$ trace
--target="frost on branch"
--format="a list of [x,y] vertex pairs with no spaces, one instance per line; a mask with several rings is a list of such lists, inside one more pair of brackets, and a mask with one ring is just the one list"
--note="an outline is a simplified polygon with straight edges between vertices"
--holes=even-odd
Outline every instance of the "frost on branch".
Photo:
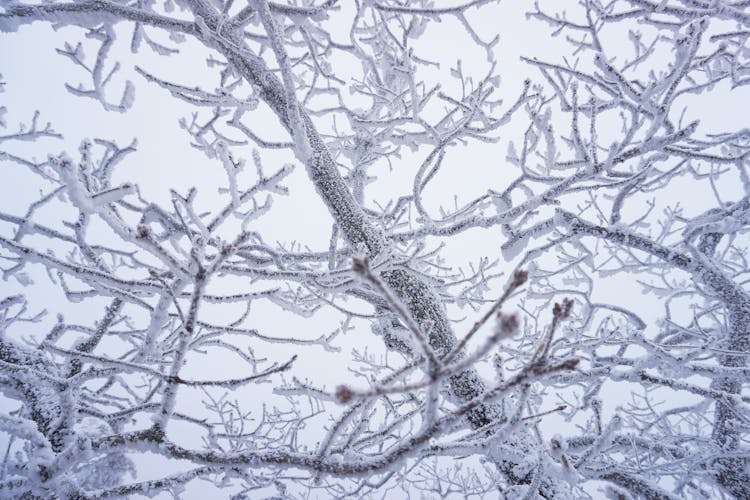
[[[510,1],[200,1],[22,0],[0,6],[0,39],[47,45],[73,66],[70,75],[35,74],[36,61],[6,71],[0,89],[15,97],[26,81],[66,87],[72,99],[37,111],[37,96],[0,102],[0,161],[14,192],[0,204],[0,266],[8,289],[0,298],[0,443],[4,447],[0,497],[118,497],[164,493],[189,496],[209,482],[218,497],[504,496],[508,498],[749,498],[747,397],[750,309],[747,281],[750,134],[740,115],[748,80],[748,2],[585,0],[565,6],[542,0],[519,11]],[[86,117],[79,96],[102,105]],[[81,128],[61,126],[74,114]],[[162,460],[144,476],[142,464]]]

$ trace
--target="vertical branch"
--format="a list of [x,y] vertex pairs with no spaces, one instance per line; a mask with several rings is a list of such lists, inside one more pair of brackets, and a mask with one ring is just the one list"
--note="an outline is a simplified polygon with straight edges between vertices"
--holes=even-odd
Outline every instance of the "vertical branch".
[[281,73],[285,96],[287,122],[292,132],[295,151],[299,160],[304,163],[308,162],[312,154],[312,150],[309,143],[299,103],[296,96],[296,90],[294,80],[289,65],[289,59],[277,26],[271,14],[267,0],[254,0],[258,14],[267,33]]
[[183,325],[179,332],[179,340],[169,372],[169,380],[166,384],[158,417],[154,424],[155,430],[162,434],[166,431],[166,427],[174,411],[178,386],[179,372],[184,362],[191,340],[194,335],[199,310],[209,275],[197,256],[197,252],[193,251],[193,258],[198,268],[193,279],[193,290],[188,311]]

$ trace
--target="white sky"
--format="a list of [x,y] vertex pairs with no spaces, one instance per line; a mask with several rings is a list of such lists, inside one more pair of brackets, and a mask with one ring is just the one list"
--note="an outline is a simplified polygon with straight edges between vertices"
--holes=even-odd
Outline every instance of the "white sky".
[[[169,188],[184,193],[192,186],[199,186],[199,203],[207,209],[216,208],[218,188],[226,185],[221,165],[186,145],[189,138],[177,125],[178,119],[189,116],[191,108],[169,96],[165,90],[148,83],[133,71],[134,63],[164,79],[211,89],[215,86],[214,71],[205,67],[206,50],[190,41],[178,57],[159,57],[144,49],[135,58],[127,51],[131,27],[118,25],[119,40],[110,61],[121,60],[122,70],[114,79],[112,100],[117,102],[125,79],[132,79],[136,85],[135,107],[126,114],[106,113],[96,101],[70,96],[62,84],[84,82],[86,77],[65,58],[54,53],[67,40],[73,44],[82,39],[79,29],[65,28],[53,33],[47,24],[37,24],[0,37],[0,71],[6,84],[0,105],[7,107],[8,133],[20,122],[27,123],[35,110],[41,110],[40,122],[50,121],[66,140],[44,140],[10,146],[13,152],[39,158],[65,151],[74,156],[82,139],[90,137],[113,139],[122,147],[137,137],[139,150],[119,166],[115,178],[123,181],[137,178],[142,196],[168,206]],[[502,78],[501,89],[507,103],[514,101],[526,76],[537,74],[519,61],[520,53],[555,61],[568,50],[560,38],[550,39],[548,28],[538,22],[527,22],[522,12],[531,2],[513,0],[483,9],[480,15],[471,15],[470,22],[486,40],[500,34],[495,54]],[[459,205],[490,188],[500,191],[511,176],[505,161],[507,142],[491,145],[477,144],[449,149],[446,166],[426,192],[427,209],[435,213],[440,205],[452,206],[454,194],[459,194]],[[266,241],[300,241],[317,251],[327,249],[332,221],[299,165],[286,184],[292,192],[288,197],[275,197],[272,215],[256,223]],[[472,45],[462,27],[452,18],[439,23],[431,23],[424,38],[415,43],[415,52],[427,59],[440,59],[441,67],[428,76],[443,81],[447,92],[452,84],[444,77],[457,59],[462,58],[464,71],[484,75],[488,66],[482,50]],[[263,333],[271,335],[299,332],[310,339],[337,329],[341,314],[318,314],[313,321],[283,313],[274,306],[258,302],[251,322]],[[347,376],[346,363],[349,349],[374,339],[365,329],[339,341],[344,355],[332,355],[317,347],[305,348],[295,369],[302,374],[313,374],[317,383],[330,388]],[[748,92],[723,90],[709,98],[690,99],[687,117],[700,117],[705,130],[729,130],[747,125],[746,115],[736,112],[737,102],[747,102]],[[20,215],[40,191],[50,188],[19,166],[0,162],[4,174],[0,183],[0,210]],[[497,229],[469,231],[448,242],[443,254],[451,265],[463,266],[482,257],[499,258],[503,236]],[[404,156],[391,171],[383,164],[372,171],[381,176],[370,192],[368,202],[385,202],[409,191],[418,159]],[[94,320],[102,313],[85,304],[75,308],[63,302],[59,290],[49,286],[42,270],[31,273],[36,283],[31,292],[49,313],[47,326],[57,312],[64,312],[67,319]],[[632,306],[646,319],[654,319],[664,311],[640,293],[635,283],[618,282],[596,284],[597,300]],[[200,378],[232,376],[232,363],[206,364],[195,354],[195,363],[187,365],[186,374]],[[285,140],[273,118],[250,126],[263,131],[263,138]],[[267,174],[294,159],[288,155],[263,155]],[[687,199],[697,211],[706,192],[668,193],[676,200]],[[260,346],[260,354],[281,360],[288,356],[286,346]],[[251,386],[244,397],[257,402],[269,387]],[[2,297],[22,290],[12,279],[0,284]],[[503,137],[519,139],[526,122],[520,119],[516,128],[509,127]],[[545,422],[552,431],[565,424],[558,415]],[[59,205],[48,211],[41,220],[60,219]],[[190,497],[199,498],[204,494],[200,489],[190,490]],[[196,404],[197,397],[186,397],[180,404]],[[615,400],[605,402],[610,412],[619,403]],[[252,158],[246,154],[247,168],[252,173]],[[465,325],[474,321],[469,309],[462,312],[469,315]],[[381,345],[372,345],[373,352],[382,352]],[[8,233],[7,225],[0,225],[3,235]],[[197,438],[188,444],[199,445]]]

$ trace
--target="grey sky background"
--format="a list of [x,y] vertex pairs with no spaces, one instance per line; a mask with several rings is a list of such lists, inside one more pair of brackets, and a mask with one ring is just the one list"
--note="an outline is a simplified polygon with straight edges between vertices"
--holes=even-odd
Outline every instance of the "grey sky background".
[[[162,57],[145,50],[134,56],[128,51],[132,27],[123,23],[117,26],[118,38],[109,62],[121,61],[121,69],[112,80],[110,101],[118,102],[126,79],[136,85],[135,105],[125,114],[106,112],[97,101],[71,96],[63,84],[86,83],[86,75],[54,50],[68,41],[73,45],[82,39],[81,30],[67,27],[53,33],[47,24],[37,24],[0,37],[0,71],[6,83],[0,106],[6,106],[7,133],[14,131],[19,122],[28,123],[35,110],[40,110],[40,123],[50,122],[65,137],[11,145],[7,150],[39,158],[65,151],[75,159],[82,139],[96,137],[115,141],[122,147],[137,137],[139,149],[118,167],[115,179],[126,181],[137,180],[142,197],[167,205],[171,188],[184,194],[192,185],[199,188],[198,206],[216,208],[218,190],[226,185],[226,177],[219,162],[188,146],[189,138],[178,125],[179,118],[189,118],[193,109],[134,72],[134,64],[164,79],[210,89],[216,87],[213,70],[202,71],[208,51],[191,41],[181,46],[179,55]],[[503,77],[500,86],[508,104],[517,96],[525,77],[539,75],[518,59],[520,55],[556,60],[570,51],[561,38],[551,38],[549,28],[538,21],[527,21],[523,10],[532,3],[516,0],[483,9],[468,19],[486,41],[499,34],[495,55]],[[515,128],[507,127],[499,144],[474,143],[449,149],[446,166],[424,195],[428,209],[436,214],[439,207],[465,202],[489,189],[501,190],[512,176],[506,160],[508,140],[519,141],[526,121],[520,119]],[[286,183],[291,195],[275,198],[271,214],[251,224],[268,241],[299,242],[317,251],[328,249],[332,219],[307,179],[304,168],[298,164]],[[415,54],[441,64],[424,72],[450,89],[453,82],[446,76],[459,58],[465,72],[482,76],[487,70],[487,58],[455,19],[430,24],[424,37],[416,43]],[[356,328],[336,340],[340,353],[329,353],[318,347],[300,347],[295,373],[331,389],[338,383],[363,384],[346,370],[352,347],[379,356],[385,355],[383,347],[364,322],[355,322]],[[51,326],[57,313],[64,313],[67,319],[92,320],[101,314],[90,303],[70,305],[39,268],[27,269],[35,285],[23,288],[14,278],[1,282],[2,296],[25,291],[39,309],[48,309],[47,319],[19,335],[39,338]],[[747,113],[737,105],[748,101],[748,90],[721,88],[709,94],[684,99],[686,121],[699,118],[706,132],[748,127]],[[311,339],[338,329],[343,315],[328,310],[306,319],[285,313],[272,304],[258,302],[252,309],[252,324],[262,333],[279,336],[289,332]],[[480,258],[499,259],[503,235],[494,230],[472,230],[448,240],[444,253],[448,265],[467,266]],[[1,162],[0,209],[19,216],[46,186],[21,166]],[[637,283],[619,279],[595,283],[594,299],[632,308],[654,329],[663,309],[641,292]],[[404,157],[391,166],[384,163],[373,170],[379,178],[368,190],[367,205],[374,206],[411,191],[411,182],[420,157]],[[680,203],[688,212],[697,213],[712,205],[712,194],[704,187],[686,181],[684,189],[659,193],[658,206]],[[184,374],[205,378],[236,377],[234,362],[208,364],[196,354]],[[249,409],[272,397],[270,385],[254,385],[239,390],[237,395]],[[284,133],[271,115],[248,125],[270,140],[285,140]],[[262,152],[266,173],[275,171],[285,163],[297,163],[291,155]],[[556,414],[544,419],[540,428],[550,435],[575,424]],[[449,308],[450,318],[463,319],[455,328],[459,336],[480,312]],[[282,360],[290,354],[288,345],[262,346],[260,355]],[[629,396],[621,383],[611,399],[604,402],[609,415]],[[139,462],[144,479],[161,474],[162,460]],[[197,480],[185,493],[185,498],[206,498],[211,488]],[[42,212],[41,220],[60,220],[66,204],[61,202]],[[203,395],[185,389],[178,404],[199,407]],[[717,187],[730,201],[740,196],[740,185],[724,185]],[[188,445],[200,445],[200,435],[182,435]],[[252,158],[247,148],[245,172],[253,172]],[[508,273],[515,265],[507,261],[496,269]],[[615,50],[625,39],[606,40]],[[103,240],[111,237],[104,228],[100,231]],[[0,231],[7,235],[8,227],[0,223]],[[214,315],[227,310],[216,307]],[[588,492],[597,495],[595,486]]]

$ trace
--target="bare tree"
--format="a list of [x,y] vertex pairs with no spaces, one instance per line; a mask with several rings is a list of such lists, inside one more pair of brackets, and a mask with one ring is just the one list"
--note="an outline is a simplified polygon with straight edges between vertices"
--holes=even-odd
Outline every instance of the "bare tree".
[[[530,4],[518,30],[545,27],[549,42],[516,46],[490,20],[519,13],[518,5],[504,1],[308,0],[281,2],[262,0],[51,0],[43,2],[6,1],[0,9],[2,40],[24,35],[35,21],[62,31],[43,40],[71,63],[84,81],[61,81],[72,96],[65,110],[93,101],[117,119],[137,107],[136,84],[182,102],[184,148],[198,150],[217,173],[206,173],[201,185],[151,198],[144,188],[149,178],[129,175],[128,165],[142,161],[137,140],[125,146],[91,128],[77,151],[59,152],[68,133],[42,124],[43,110],[16,131],[6,123],[15,103],[0,108],[0,155],[7,183],[19,172],[33,174],[38,197],[5,203],[0,215],[0,256],[8,289],[0,302],[0,383],[4,396],[0,427],[7,445],[0,474],[2,497],[95,498],[185,491],[206,480],[228,497],[351,497],[414,494],[520,498],[750,498],[747,443],[750,306],[747,281],[750,132],[734,116],[712,122],[704,110],[722,107],[741,115],[750,74],[750,3],[742,0],[587,0]],[[467,57],[448,68],[430,48],[441,22]],[[320,241],[272,241],[278,224],[326,227]],[[477,236],[492,243],[476,263],[457,260],[449,246],[473,244]],[[517,64],[502,57],[519,51],[530,79],[514,81]],[[317,200],[289,188],[297,178],[315,189]],[[312,221],[307,214],[321,201],[330,216]],[[285,197],[297,204],[290,219],[278,207]],[[182,64],[179,80],[158,58]],[[11,74],[6,86],[23,85],[23,74]],[[205,192],[221,178],[219,194]]]

